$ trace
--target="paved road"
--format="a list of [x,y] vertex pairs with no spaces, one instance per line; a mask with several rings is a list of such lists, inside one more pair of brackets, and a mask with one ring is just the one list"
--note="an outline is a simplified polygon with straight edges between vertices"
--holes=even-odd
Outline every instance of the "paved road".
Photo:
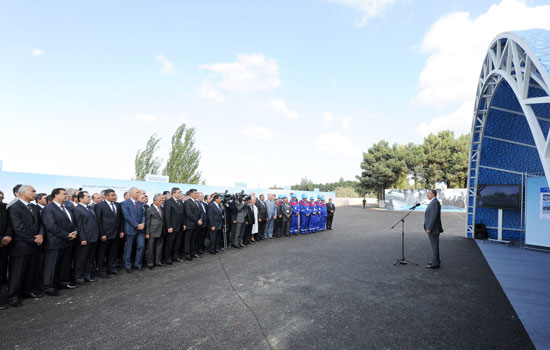
[[431,250],[422,226],[423,213],[413,213],[406,222],[406,258],[421,265],[392,266],[393,262],[401,255],[401,229],[388,229],[403,213],[347,207],[338,209],[333,231],[256,243],[250,247],[163,268],[99,281],[73,291],[64,291],[60,296],[24,301],[24,307],[1,312],[0,348],[5,349],[261,349],[531,349],[533,345],[502,290],[475,243],[463,238],[464,215],[455,213],[443,213],[445,232],[441,239],[442,269],[429,271],[422,266],[430,259]]

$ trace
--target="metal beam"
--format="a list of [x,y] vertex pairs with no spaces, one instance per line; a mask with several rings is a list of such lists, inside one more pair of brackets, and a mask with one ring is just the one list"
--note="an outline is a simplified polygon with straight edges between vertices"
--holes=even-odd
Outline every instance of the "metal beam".
[[484,138],[498,141],[508,143],[526,147],[537,149],[537,146],[520,142],[509,140],[501,138],[494,137],[485,135]]
[[493,167],[481,165],[479,165],[479,168],[483,168],[485,169],[497,171],[509,173],[519,175],[521,175],[522,177],[523,173],[521,172],[516,171],[505,169],[504,169]]

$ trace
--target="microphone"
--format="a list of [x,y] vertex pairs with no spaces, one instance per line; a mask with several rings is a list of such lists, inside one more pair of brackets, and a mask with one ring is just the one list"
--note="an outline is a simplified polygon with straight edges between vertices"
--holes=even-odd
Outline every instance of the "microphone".
[[416,204],[409,209],[409,210],[413,210],[417,207],[421,205],[421,203],[416,203]]

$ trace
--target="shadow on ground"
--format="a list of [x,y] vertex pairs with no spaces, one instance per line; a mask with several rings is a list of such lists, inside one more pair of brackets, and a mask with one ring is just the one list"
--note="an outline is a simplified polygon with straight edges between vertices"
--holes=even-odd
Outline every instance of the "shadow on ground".
[[413,213],[406,222],[406,258],[420,265],[392,266],[401,255],[401,233],[399,225],[394,231],[388,229],[403,213],[371,210],[353,206],[338,209],[333,230],[311,235],[265,241],[240,250],[228,250],[224,253],[166,267],[100,281],[73,291],[64,291],[60,296],[24,301],[24,307],[2,311],[2,349],[80,349],[84,348],[121,349],[426,349],[531,349],[533,345],[475,242],[464,238],[464,214],[443,213],[444,233],[441,238],[442,269],[428,270],[423,267],[431,257],[429,242],[422,230],[423,213]]

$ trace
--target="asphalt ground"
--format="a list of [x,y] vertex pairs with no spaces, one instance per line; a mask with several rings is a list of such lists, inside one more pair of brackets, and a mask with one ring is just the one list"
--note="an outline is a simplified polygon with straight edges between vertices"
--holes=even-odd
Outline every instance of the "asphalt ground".
[[0,349],[336,349],[532,349],[533,344],[475,242],[464,238],[464,214],[443,213],[444,232],[441,237],[441,269],[435,270],[423,268],[431,256],[429,241],[422,229],[423,213],[413,213],[406,221],[405,256],[420,265],[392,265],[401,255],[401,228],[389,229],[404,213],[400,212],[365,210],[359,207],[344,207],[337,210],[332,230],[310,235],[264,241],[239,250],[229,248],[222,254],[212,255],[152,271],[146,270],[98,281],[75,290],[63,290],[59,296],[23,300],[24,306],[0,312]]

